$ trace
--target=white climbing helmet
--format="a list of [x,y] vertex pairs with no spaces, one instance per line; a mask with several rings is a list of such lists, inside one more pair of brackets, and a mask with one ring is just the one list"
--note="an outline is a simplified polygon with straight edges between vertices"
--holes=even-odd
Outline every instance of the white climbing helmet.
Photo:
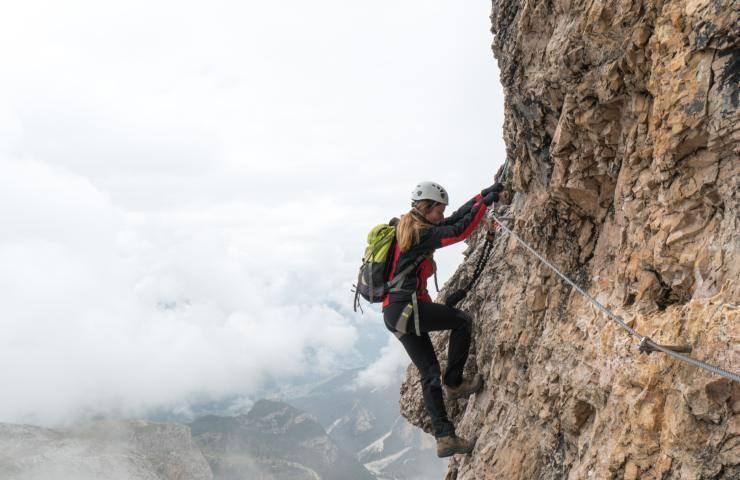
[[434,182],[424,181],[418,183],[414,189],[411,198],[413,203],[420,200],[431,200],[448,206],[449,198],[447,192],[442,186]]

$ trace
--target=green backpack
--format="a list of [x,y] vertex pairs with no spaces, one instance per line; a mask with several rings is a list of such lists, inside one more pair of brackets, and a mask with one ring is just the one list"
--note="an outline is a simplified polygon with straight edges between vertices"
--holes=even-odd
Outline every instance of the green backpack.
[[359,271],[357,283],[354,287],[354,312],[360,307],[359,295],[372,304],[381,302],[386,294],[403,281],[405,277],[419,266],[425,256],[421,256],[415,262],[397,275],[389,283],[396,244],[396,226],[399,220],[395,218],[388,223],[374,226],[369,233],[367,239],[367,244]]

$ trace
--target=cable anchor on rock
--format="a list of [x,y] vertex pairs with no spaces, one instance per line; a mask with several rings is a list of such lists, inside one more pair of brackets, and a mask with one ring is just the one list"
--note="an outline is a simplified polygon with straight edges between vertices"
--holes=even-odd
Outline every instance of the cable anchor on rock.
[[680,353],[692,353],[692,348],[689,344],[679,345],[662,345],[658,344],[648,337],[644,336],[639,343],[638,350],[642,353],[648,354],[661,351],[660,349],[655,347],[656,346],[669,350]]

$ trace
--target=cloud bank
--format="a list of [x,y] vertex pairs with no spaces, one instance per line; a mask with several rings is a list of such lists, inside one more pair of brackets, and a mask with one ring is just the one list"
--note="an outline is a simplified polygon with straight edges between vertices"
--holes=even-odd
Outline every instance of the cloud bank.
[[[362,356],[366,332],[382,325],[376,310],[362,317],[351,313],[351,289],[368,227],[408,208],[408,189],[421,178],[439,180],[451,192],[453,207],[489,183],[504,154],[500,136],[503,113],[495,66],[489,50],[488,1],[464,7],[448,1],[357,4],[337,1],[261,3],[241,2],[131,2],[114,6],[93,1],[59,2],[27,1],[8,7],[0,21],[0,280],[0,385],[0,421],[46,423],[113,410],[128,413],[227,396],[255,394],[266,382],[286,382],[309,373],[331,372]],[[406,361],[391,336],[379,359],[363,376],[368,386],[388,381]],[[460,247],[436,256],[444,278],[459,261]]]

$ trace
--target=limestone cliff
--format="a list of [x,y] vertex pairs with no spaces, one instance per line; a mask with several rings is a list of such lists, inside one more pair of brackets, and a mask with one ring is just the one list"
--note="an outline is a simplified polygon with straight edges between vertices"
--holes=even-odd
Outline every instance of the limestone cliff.
[[[694,357],[736,372],[740,370],[740,228],[738,188],[740,181],[740,3],[730,0],[494,0],[492,18],[493,46],[506,96],[505,136],[509,166],[507,179],[515,195],[505,212],[515,232],[639,332],[665,344],[691,343]],[[467,367],[482,374],[486,382],[483,392],[449,406],[461,435],[478,439],[472,456],[456,456],[450,463],[447,479],[740,479],[740,385],[657,353],[638,354],[636,341],[599,312],[512,239],[499,234],[490,261],[477,288],[460,306],[476,318],[473,353]],[[412,367],[402,388],[402,412],[415,424],[428,428],[416,372]],[[466,261],[445,288],[451,290],[463,285],[470,276],[483,238],[471,238]],[[434,339],[441,346],[447,339],[442,334]]]

